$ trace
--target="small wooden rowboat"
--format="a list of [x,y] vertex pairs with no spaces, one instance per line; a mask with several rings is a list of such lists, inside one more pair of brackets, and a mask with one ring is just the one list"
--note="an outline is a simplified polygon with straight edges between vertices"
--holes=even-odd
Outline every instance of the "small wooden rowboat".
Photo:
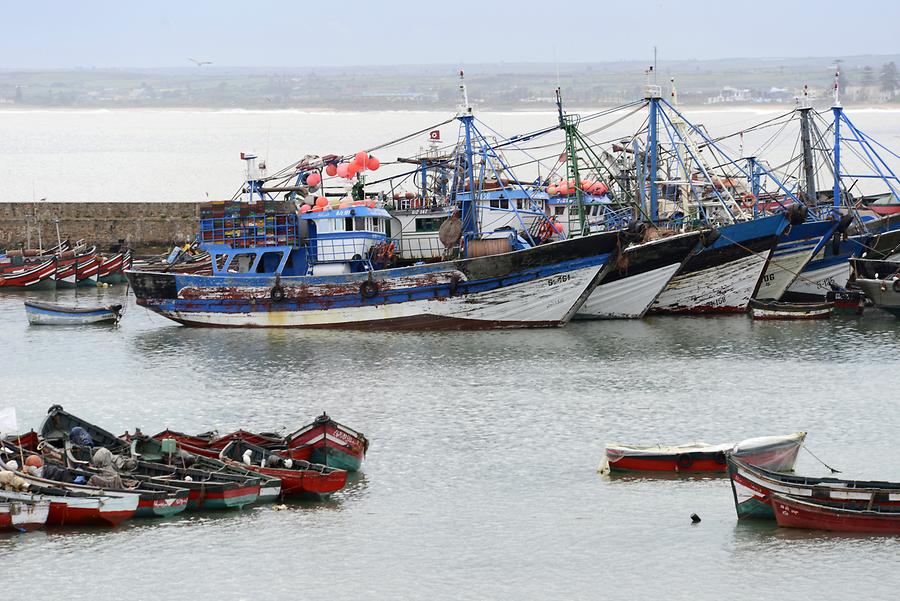
[[771,503],[773,495],[797,497],[816,503],[842,503],[849,508],[861,509],[886,508],[900,509],[900,483],[873,481],[844,480],[835,478],[814,478],[773,472],[728,455],[727,464],[738,518],[776,519]]
[[349,471],[358,471],[369,447],[369,442],[365,435],[335,421],[324,412],[314,422],[287,436],[289,449],[280,452],[294,459],[305,460]]
[[804,320],[825,319],[829,318],[834,307],[834,303],[830,302],[818,303],[791,303],[775,301],[761,301],[751,298],[750,305],[750,311],[753,319],[764,320]]
[[730,453],[748,463],[765,467],[772,470],[784,471],[793,469],[799,449],[805,439],[806,432],[799,432],[790,435],[761,437],[748,439],[736,444],[728,443],[713,445],[701,442],[674,446],[664,446],[660,445],[646,446],[607,444],[605,456],[599,471],[604,474],[614,471],[631,472],[675,472],[684,473],[707,472],[727,472],[726,455]]
[[220,459],[229,465],[237,465],[255,472],[279,478],[282,483],[282,497],[300,497],[327,498],[330,494],[339,490],[346,484],[348,475],[347,471],[299,460],[294,460],[278,455],[258,446],[242,440],[232,440],[221,452]]
[[56,288],[55,276],[57,267],[55,257],[37,265],[28,265],[16,268],[0,273],[0,287],[37,289],[42,288]]
[[47,499],[36,498],[36,500],[16,500],[5,496],[0,491],[0,531],[30,531],[44,527],[49,515],[50,503]]
[[80,325],[104,323],[116,323],[120,320],[122,313],[122,305],[116,304],[101,306],[92,306],[76,307],[57,303],[34,301],[29,301],[24,302],[29,323],[33,325]]
[[800,498],[775,494],[771,497],[777,526],[783,527],[859,533],[885,534],[900,535],[900,509],[893,507],[877,507],[870,509],[851,508],[839,503],[810,502]]

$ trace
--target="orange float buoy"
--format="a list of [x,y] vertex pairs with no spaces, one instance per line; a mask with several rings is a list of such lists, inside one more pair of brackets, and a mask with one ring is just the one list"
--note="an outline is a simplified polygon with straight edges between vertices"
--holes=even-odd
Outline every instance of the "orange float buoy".
[[372,171],[376,171],[381,165],[379,160],[375,156],[370,156],[367,162],[367,166],[368,170]]
[[307,176],[306,181],[307,185],[313,187],[318,185],[321,181],[321,176],[318,172],[314,172]]
[[318,197],[315,202],[315,206],[318,207],[324,207],[328,205],[329,203],[328,199],[324,197]]
[[327,175],[331,176],[335,176],[337,173],[337,167],[334,163],[330,163],[325,167],[325,171]]

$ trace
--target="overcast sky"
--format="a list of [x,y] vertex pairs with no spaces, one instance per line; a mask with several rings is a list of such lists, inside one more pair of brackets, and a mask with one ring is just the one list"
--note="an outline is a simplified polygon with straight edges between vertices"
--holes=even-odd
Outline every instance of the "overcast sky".
[[317,66],[416,64],[461,64],[507,62],[597,62],[647,59],[658,45],[661,59],[710,59],[736,57],[839,57],[862,54],[891,54],[900,52],[900,3],[895,0],[813,1],[776,0],[714,1],[596,0],[436,1],[347,0],[324,2],[257,0],[179,0],[113,1],[95,0],[4,0],[1,4],[4,24],[0,45],[0,68],[143,67],[189,66],[188,57],[207,59],[221,66]]

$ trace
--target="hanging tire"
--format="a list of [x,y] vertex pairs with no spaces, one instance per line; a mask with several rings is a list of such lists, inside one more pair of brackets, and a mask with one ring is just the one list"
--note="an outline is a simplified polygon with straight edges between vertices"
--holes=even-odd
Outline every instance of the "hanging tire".
[[285,301],[285,291],[284,287],[277,283],[270,291],[270,298],[273,303],[279,303]]
[[379,292],[379,288],[378,284],[371,280],[367,280],[362,282],[360,286],[360,293],[362,298],[369,299],[374,298]]
[[900,279],[895,279],[893,282],[892,287],[895,292],[900,292]]
[[676,457],[676,465],[679,470],[683,470],[688,469],[692,466],[694,461],[693,457],[688,454],[681,454]]

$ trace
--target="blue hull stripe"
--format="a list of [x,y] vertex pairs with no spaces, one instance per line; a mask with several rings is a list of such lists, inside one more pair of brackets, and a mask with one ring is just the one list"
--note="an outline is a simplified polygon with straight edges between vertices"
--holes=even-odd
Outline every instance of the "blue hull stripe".
[[[320,297],[304,302],[294,302],[287,300],[276,305],[279,311],[306,311],[336,308],[348,308],[402,303],[411,301],[436,299],[485,292],[590,267],[601,267],[609,261],[610,254],[600,254],[592,256],[548,265],[538,268],[512,273],[504,277],[480,280],[460,281],[452,295],[449,284],[418,286],[387,291],[367,300],[357,293]],[[249,313],[270,312],[273,306],[266,302],[261,304],[242,299],[198,299],[158,300],[148,299],[147,303],[164,311],[229,313]],[[351,285],[366,281],[366,274],[358,274],[362,277],[333,276],[313,277],[305,276],[280,278],[281,286],[302,285]],[[207,287],[213,288],[235,285],[234,278],[210,276],[176,276],[176,286],[179,290],[186,286]],[[439,269],[425,267],[397,269],[397,277],[448,271],[445,265]],[[275,281],[272,276],[264,277],[240,278],[241,286],[272,287]]]

